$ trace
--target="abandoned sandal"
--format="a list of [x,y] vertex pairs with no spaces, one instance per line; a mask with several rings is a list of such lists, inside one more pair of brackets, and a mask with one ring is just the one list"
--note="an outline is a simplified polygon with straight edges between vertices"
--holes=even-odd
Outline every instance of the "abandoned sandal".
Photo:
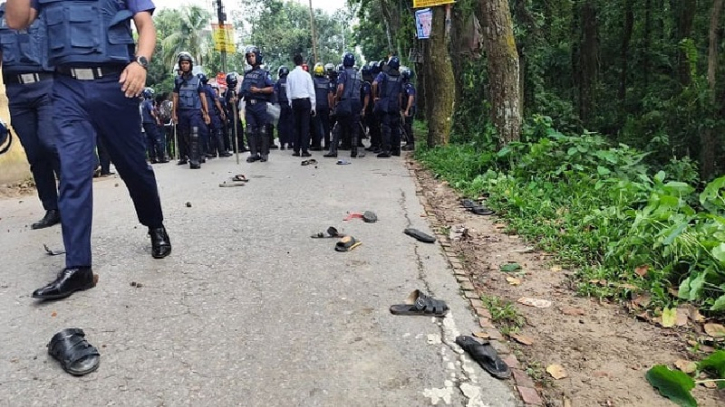
[[351,251],[357,247],[362,244],[362,243],[351,236],[344,236],[341,240],[337,242],[335,247],[335,251],[342,252],[347,252]]
[[422,242],[427,243],[434,243],[436,240],[436,238],[418,230],[413,228],[408,228],[404,230],[405,234],[410,236]]
[[465,351],[485,370],[493,376],[500,379],[510,379],[511,373],[509,366],[500,358],[495,350],[488,341],[480,342],[470,336],[457,336],[456,343]]
[[86,341],[84,330],[77,328],[71,328],[62,330],[53,336],[48,345],[48,353],[59,361],[64,370],[72,375],[77,376],[85,375],[94,371],[99,367],[100,359],[100,355],[97,349]]
[[337,229],[331,226],[326,230],[326,234],[322,232],[318,232],[317,234],[313,235],[311,235],[311,238],[331,238],[342,237],[344,236],[340,234]]
[[449,309],[447,305],[444,301],[435,299],[426,295],[419,290],[415,290],[409,295],[404,304],[398,304],[390,306],[390,312],[395,315],[414,315],[427,316],[442,317],[446,315]]

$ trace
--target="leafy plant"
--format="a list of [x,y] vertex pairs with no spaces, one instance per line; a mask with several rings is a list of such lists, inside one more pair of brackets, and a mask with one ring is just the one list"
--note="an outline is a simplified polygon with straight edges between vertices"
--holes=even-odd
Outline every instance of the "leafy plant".
[[696,384],[707,382],[716,382],[719,388],[725,388],[725,351],[717,351],[712,354],[698,363],[695,375],[696,378],[701,371],[710,371],[714,374],[716,378],[696,381],[690,376],[678,370],[672,370],[664,365],[657,365],[651,368],[646,374],[646,378],[653,387],[657,388],[660,393],[682,407],[697,407],[697,402],[690,393]]
[[513,303],[491,296],[482,295],[482,301],[491,314],[491,320],[498,327],[502,334],[507,335],[518,332],[525,323],[524,317],[520,314]]

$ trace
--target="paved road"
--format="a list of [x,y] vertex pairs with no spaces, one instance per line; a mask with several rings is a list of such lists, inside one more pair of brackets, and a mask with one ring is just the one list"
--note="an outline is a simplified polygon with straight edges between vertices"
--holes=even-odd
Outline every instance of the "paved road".
[[[118,177],[95,182],[94,269],[100,276],[99,286],[60,302],[36,303],[29,293],[52,279],[63,264],[62,256],[47,256],[41,245],[61,249],[60,227],[31,232],[28,225],[43,215],[36,197],[0,200],[1,283],[0,294],[0,406],[64,405],[193,406],[508,406],[518,405],[507,385],[495,380],[459,353],[454,337],[478,329],[438,245],[422,245],[401,232],[410,225],[429,232],[411,177],[400,159],[380,160],[370,156],[341,167],[317,154],[320,166],[304,166],[287,152],[273,152],[268,163],[236,165],[233,158],[211,160],[199,172],[169,164],[155,166],[168,228],[174,247],[171,257],[153,261],[145,229],[138,223],[123,183]],[[70,327],[83,327],[90,342],[98,347],[103,357],[98,371],[79,379],[66,374],[47,354],[45,345],[56,331]],[[389,315],[388,305],[400,302],[415,288],[427,289],[450,304],[452,311],[442,322],[426,317],[405,317]],[[351,253],[334,252],[334,239],[309,239],[309,235],[332,225],[364,242]],[[380,222],[342,221],[348,211],[375,210]],[[245,173],[251,180],[245,187],[219,188],[218,183],[236,173]]]

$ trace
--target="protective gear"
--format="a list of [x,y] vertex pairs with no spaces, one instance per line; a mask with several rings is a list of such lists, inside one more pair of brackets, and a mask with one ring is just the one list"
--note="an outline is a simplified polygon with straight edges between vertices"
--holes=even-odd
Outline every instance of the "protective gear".
[[7,152],[11,146],[12,142],[12,136],[5,123],[1,118],[0,120],[0,154]]
[[324,76],[325,71],[323,65],[320,63],[316,63],[313,70],[315,76]]
[[387,64],[389,68],[389,69],[398,70],[400,66],[400,61],[398,57],[396,56],[391,56]]
[[379,105],[381,111],[391,114],[398,114],[400,109],[399,96],[402,91],[402,86],[403,82],[400,73],[396,70],[390,69],[385,75],[385,77],[379,85],[379,98],[380,96]]
[[199,95],[200,79],[198,76],[192,76],[189,78],[185,78],[180,76],[175,79],[181,82],[178,94],[179,100],[179,109],[192,109],[197,110],[201,109],[201,103]]
[[184,61],[188,61],[190,64],[190,73],[193,68],[194,63],[193,58],[190,53],[189,53],[185,51],[181,51],[177,56],[178,70],[182,69],[181,68],[181,62]]
[[197,169],[201,168],[201,154],[200,145],[199,128],[195,126],[192,129],[190,140],[190,152],[189,163],[191,169]]
[[283,105],[288,105],[289,103],[287,97],[286,89],[287,85],[287,79],[285,74],[284,76],[280,76],[280,78],[277,83],[275,87],[275,94],[278,104]]
[[283,78],[287,76],[289,73],[289,69],[285,66],[283,65],[279,67],[278,72],[278,76],[279,78]]
[[359,97],[362,80],[360,73],[355,71],[352,67],[348,67],[345,71],[345,79],[343,92],[340,100],[337,105],[336,109],[337,115],[348,115],[357,114],[361,109]]
[[254,68],[251,65],[247,64],[245,64],[244,71],[243,71],[245,74],[251,71]]
[[145,87],[142,93],[144,99],[152,99],[155,93],[154,89],[150,87]]
[[204,73],[200,73],[196,76],[198,76],[202,84],[206,85],[208,83],[208,79],[206,75]]
[[324,67],[325,71],[328,75],[334,72],[335,70],[335,68],[334,64],[330,63],[326,63]]
[[345,69],[343,65],[342,64],[338,64],[336,68],[338,74],[344,71]]
[[127,8],[123,9],[116,0],[96,0],[77,2],[70,2],[51,0],[39,0],[48,28],[48,45],[49,63],[54,66],[71,66],[81,64],[126,64],[132,61],[133,46],[135,42],[131,34],[130,21],[133,16],[133,12]]
[[380,67],[378,62],[377,61],[373,61],[369,63],[370,69],[372,75],[375,76],[380,73]]
[[354,66],[355,64],[355,58],[353,54],[349,52],[347,52],[343,55],[342,62],[342,63],[345,68],[349,68]]
[[263,162],[267,162],[270,148],[270,138],[268,137],[267,126],[264,126],[260,126],[257,137],[257,140],[259,148],[259,152],[261,157],[260,160]]
[[314,86],[315,90],[316,100],[316,110],[323,108],[329,109],[329,105],[328,96],[330,92],[330,80],[321,75],[314,78],[313,79]]
[[47,46],[48,42],[46,24],[42,21],[45,15],[41,15],[30,25],[26,31],[18,31],[9,29],[6,25],[4,17],[5,11],[5,2],[0,7],[0,43],[2,46],[2,69],[4,74],[27,73],[32,73],[53,70],[48,64]]
[[254,53],[255,57],[255,62],[254,66],[257,66],[262,65],[262,61],[263,57],[258,47],[252,45],[245,48],[245,60],[247,64],[252,65],[249,61],[249,55]]
[[367,65],[363,65],[360,71],[364,79],[365,78],[369,77],[372,75],[370,67]]
[[246,99],[248,103],[252,100],[263,101],[269,100],[269,95],[261,93],[252,93],[251,88],[253,86],[261,89],[267,87],[265,80],[269,73],[260,69],[253,69],[253,70],[245,74],[242,84],[241,94]]
[[229,89],[235,90],[238,84],[238,76],[236,72],[232,72],[227,74],[226,78],[226,82]]
[[259,159],[259,146],[255,130],[253,125],[247,123],[245,130],[249,147],[250,155],[247,159],[247,162],[253,162]]
[[412,71],[409,68],[405,67],[404,67],[400,70],[401,76],[405,82],[409,81],[412,79],[413,75]]

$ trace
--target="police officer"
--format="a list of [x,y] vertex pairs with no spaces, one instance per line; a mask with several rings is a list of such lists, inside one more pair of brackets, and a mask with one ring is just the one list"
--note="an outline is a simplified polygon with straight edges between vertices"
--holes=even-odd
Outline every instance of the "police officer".
[[374,101],[374,95],[372,95],[372,83],[379,73],[381,72],[379,64],[376,60],[369,63],[370,76],[369,80],[370,84],[371,95],[365,117],[365,123],[369,130],[371,145],[365,150],[371,151],[377,154],[382,151],[381,116],[379,108],[376,108],[376,104]]
[[324,140],[324,148],[329,150],[330,138],[329,116],[330,110],[330,106],[334,103],[333,99],[334,95],[330,81],[325,75],[324,67],[321,63],[317,63],[313,69],[314,76],[313,79],[316,95],[316,116],[313,117],[313,146],[312,151],[319,147],[320,151]]
[[[177,125],[178,137],[184,139],[188,147],[189,163],[191,169],[199,169],[205,160],[203,148],[204,139],[207,134],[206,127],[211,121],[208,112],[208,106],[201,80],[198,76],[192,73],[193,65],[193,59],[188,52],[180,52],[177,59],[182,73],[175,78],[173,93],[173,114],[172,119]],[[198,137],[192,137],[192,130],[196,128]]]
[[247,140],[249,144],[250,152],[247,162],[261,161],[266,163],[269,153],[269,140],[266,127],[267,121],[266,104],[270,99],[273,92],[273,83],[270,74],[261,68],[262,60],[262,54],[257,46],[248,46],[245,50],[245,61],[253,68],[245,74],[241,87],[241,93],[245,101],[245,116]]
[[362,79],[361,74],[354,69],[355,59],[352,53],[348,52],[343,55],[343,64],[344,69],[338,74],[338,81],[335,107],[339,129],[339,131],[333,133],[333,138],[330,148],[329,153],[324,155],[324,157],[337,157],[337,151],[340,134],[345,134],[348,140],[345,144],[350,146],[351,152],[351,157],[356,158],[358,151],[357,138],[359,131],[359,122],[362,106],[360,95]]
[[287,77],[289,73],[289,69],[285,65],[278,67],[278,79],[274,86],[274,99],[280,108],[280,115],[277,126],[280,145],[280,150],[285,150],[285,146],[288,145],[291,149],[293,117],[292,109],[287,98]]
[[401,71],[401,76],[403,79],[403,96],[402,103],[404,124],[403,127],[406,134],[406,144],[402,148],[403,151],[415,151],[415,139],[412,126],[416,110],[416,90],[412,80],[413,75],[411,70],[405,66]]
[[392,56],[388,61],[386,69],[379,73],[372,85],[373,89],[373,93],[377,99],[378,107],[382,115],[382,138],[383,142],[382,151],[376,156],[379,158],[387,158],[392,155],[396,156],[400,156],[400,112],[402,97],[402,88],[403,80],[399,72],[400,62],[398,56]]
[[[99,0],[83,2],[47,0],[7,0],[6,15],[8,26],[22,30],[34,21],[38,13],[42,16],[53,16],[55,24],[48,28],[49,62],[56,70],[53,85],[53,102],[54,120],[58,129],[57,145],[61,166],[59,205],[66,256],[66,268],[59,273],[56,280],[34,292],[32,297],[40,299],[55,299],[67,297],[76,291],[92,288],[95,284],[91,264],[91,229],[93,208],[92,185],[96,131],[107,147],[116,168],[128,188],[140,222],[148,227],[154,259],[166,257],[172,251],[169,237],[163,225],[163,216],[154,171],[146,162],[137,100],[145,84],[148,61],[154,50],[156,36],[151,14],[155,6],[148,0],[129,0],[123,3],[112,0]],[[129,23],[132,18],[138,31],[138,48],[134,47]]]
[[159,131],[160,120],[156,113],[154,105],[154,92],[153,88],[147,87],[142,92],[143,99],[142,106],[142,123],[144,131],[146,135],[148,156],[152,163],[167,163],[165,152],[165,135]]
[[[231,72],[226,75],[227,90],[225,97],[227,109],[227,116],[229,119],[229,131],[231,135],[231,140],[235,153],[238,144],[239,152],[244,152],[248,151],[245,145],[242,122],[243,112],[238,110],[239,102],[238,94],[239,80],[239,75],[235,72]],[[234,123],[234,119],[236,116],[236,123]],[[239,140],[235,139],[236,136]]]
[[226,120],[226,114],[223,109],[217,92],[218,88],[214,90],[214,85],[209,85],[206,74],[200,73],[199,77],[202,83],[210,118],[210,122],[208,127],[209,131],[209,147],[206,155],[209,159],[217,156],[222,157],[228,157],[232,155],[226,151],[224,146],[223,125],[223,120]]
[[5,3],[0,6],[0,42],[2,54],[2,71],[8,99],[12,126],[16,131],[28,159],[40,200],[46,212],[41,220],[32,224],[31,229],[41,229],[60,223],[60,215],[58,209],[58,194],[56,180],[60,173],[60,163],[54,140],[57,133],[52,121],[51,91],[53,82],[52,68],[48,67],[47,52],[47,30],[44,21],[38,19],[23,33],[8,28],[4,17]]

